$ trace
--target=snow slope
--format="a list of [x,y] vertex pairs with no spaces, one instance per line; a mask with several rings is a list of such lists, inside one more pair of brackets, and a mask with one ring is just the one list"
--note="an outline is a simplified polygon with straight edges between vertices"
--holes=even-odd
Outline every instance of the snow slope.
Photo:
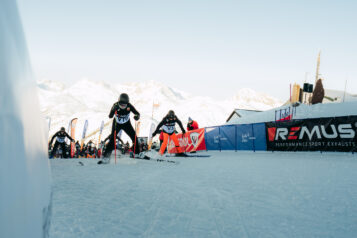
[[248,88],[244,88],[239,90],[236,94],[236,95],[229,99],[234,105],[238,105],[234,108],[244,109],[257,110],[263,111],[268,110],[272,108],[272,106],[278,107],[278,106],[282,105],[281,101],[277,99],[272,97],[265,93],[260,93]]
[[[157,124],[169,110],[173,109],[185,125],[189,116],[198,121],[201,127],[212,125],[223,124],[226,120],[234,108],[240,108],[260,110],[265,110],[280,106],[282,102],[265,94],[258,93],[248,89],[240,89],[235,96],[222,101],[217,101],[212,98],[193,95],[166,86],[166,85],[153,81],[149,81],[141,83],[115,84],[109,84],[103,81],[95,82],[87,79],[83,79],[68,87],[59,82],[42,80],[38,82],[39,97],[41,104],[41,109],[45,116],[51,117],[52,123],[50,135],[54,134],[62,126],[67,127],[70,120],[75,117],[79,117],[77,135],[77,140],[81,134],[85,119],[89,119],[89,132],[93,131],[99,127],[102,120],[109,121],[108,115],[113,103],[116,102],[120,94],[124,92],[129,94],[132,103],[141,114],[141,125],[140,136],[147,136],[150,128],[153,102],[160,105],[154,110],[154,120]],[[104,132],[104,136],[110,133],[108,127]]]
[[95,159],[80,159],[86,165],[80,166],[77,160],[65,160],[57,159],[51,160],[54,183],[53,222],[50,233],[52,238],[131,237],[218,237],[222,238],[235,237],[283,238],[290,237],[312,237],[319,238],[334,237],[345,238],[354,237],[357,233],[357,182],[356,178],[357,164],[356,155],[339,153],[298,153],[210,152],[213,157],[180,159],[180,164],[159,163],[149,161],[120,159],[117,164],[97,165]]

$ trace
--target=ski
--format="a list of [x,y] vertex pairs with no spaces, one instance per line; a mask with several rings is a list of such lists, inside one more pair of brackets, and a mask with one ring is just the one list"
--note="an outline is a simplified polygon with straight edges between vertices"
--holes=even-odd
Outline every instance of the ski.
[[167,155],[164,157],[168,157],[179,158],[177,157],[181,158],[185,158],[185,157],[189,158],[193,157],[192,158],[196,157],[197,158],[204,158],[211,157],[211,155],[196,155],[186,154],[186,156],[181,156],[171,155]]
[[158,158],[153,158],[146,155],[142,153],[140,153],[139,156],[135,157],[135,159],[148,160],[148,161],[163,162],[171,163],[175,164],[179,164],[179,161],[170,160]]
[[[154,158],[150,157],[141,153],[139,155],[134,158],[133,157],[133,155],[129,155],[129,158],[135,159],[151,161],[158,162],[170,163],[175,164],[179,164],[179,161],[169,160],[170,159]],[[102,158],[102,160],[98,161],[97,164],[109,164],[110,162],[110,158]],[[121,157],[124,158],[126,157]]]
[[155,159],[147,156],[143,158],[137,157],[134,158],[137,159],[146,160],[150,161],[163,162],[164,162],[176,164],[179,164],[179,161],[168,160],[164,159]]

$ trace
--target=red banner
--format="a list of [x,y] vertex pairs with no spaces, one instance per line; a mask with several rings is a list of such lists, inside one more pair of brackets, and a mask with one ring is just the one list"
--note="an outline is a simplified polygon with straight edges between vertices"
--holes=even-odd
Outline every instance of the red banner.
[[[184,137],[183,138],[182,134],[178,134],[177,137],[179,141],[181,147],[184,152],[188,152],[206,150],[205,137],[204,138],[205,132],[205,128],[189,131],[185,133]],[[168,144],[168,152],[171,153],[177,153],[175,147],[174,142],[170,140]]]

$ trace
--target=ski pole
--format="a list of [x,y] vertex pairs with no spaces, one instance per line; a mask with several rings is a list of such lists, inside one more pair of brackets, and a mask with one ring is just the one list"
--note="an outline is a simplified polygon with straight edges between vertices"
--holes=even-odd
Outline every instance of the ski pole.
[[116,125],[117,111],[115,111],[115,114],[114,121],[115,119],[114,124],[114,143],[115,157],[115,165],[116,163]]
[[135,159],[135,155],[136,147],[137,133],[136,135],[137,131],[137,122],[135,122],[135,133],[134,146],[133,153],[134,151],[133,156],[134,160]]

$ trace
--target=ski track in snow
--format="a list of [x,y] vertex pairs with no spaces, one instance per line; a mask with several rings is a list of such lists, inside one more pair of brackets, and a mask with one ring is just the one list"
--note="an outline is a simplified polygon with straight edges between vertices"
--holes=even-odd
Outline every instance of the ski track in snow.
[[[287,237],[353,237],[357,232],[357,156],[352,154],[330,153],[232,152],[209,152],[213,155],[208,158],[171,158],[181,162],[179,165],[159,162],[121,158],[114,165],[114,158],[109,165],[97,165],[97,159],[63,160],[57,159],[51,160],[53,180],[53,213],[50,237],[102,237],[206,237],[270,237],[274,238]],[[81,161],[86,165],[80,166],[77,161]]]

